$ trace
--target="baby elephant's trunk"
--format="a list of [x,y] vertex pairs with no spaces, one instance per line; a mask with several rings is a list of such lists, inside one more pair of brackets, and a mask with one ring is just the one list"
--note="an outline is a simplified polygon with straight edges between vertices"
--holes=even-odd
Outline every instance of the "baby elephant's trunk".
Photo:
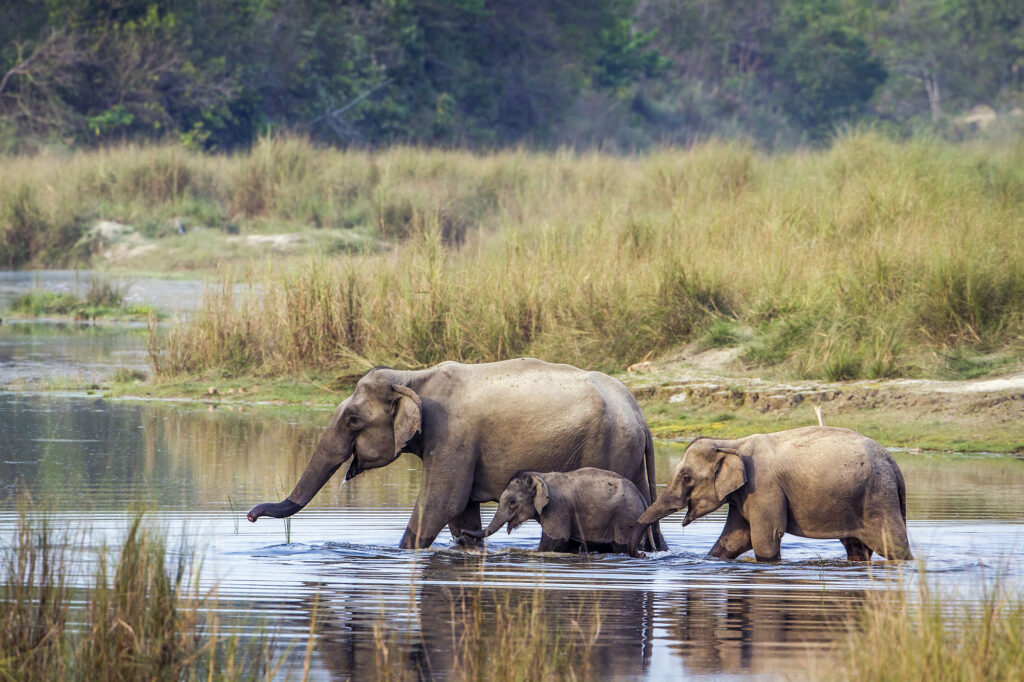
[[487,537],[493,534],[503,525],[508,521],[508,515],[500,506],[492,520],[486,529],[482,530],[461,530],[461,534],[478,539]]

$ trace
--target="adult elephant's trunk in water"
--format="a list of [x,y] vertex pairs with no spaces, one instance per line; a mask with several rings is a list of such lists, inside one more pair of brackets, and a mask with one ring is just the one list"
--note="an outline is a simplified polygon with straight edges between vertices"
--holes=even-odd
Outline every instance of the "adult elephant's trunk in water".
[[[255,522],[260,516],[269,516],[279,518],[290,516],[303,509],[341,465],[353,457],[354,437],[350,430],[333,422],[321,437],[310,461],[291,494],[280,503],[267,503],[259,504],[248,512],[247,517],[250,522]],[[350,466],[359,472],[357,458]]]

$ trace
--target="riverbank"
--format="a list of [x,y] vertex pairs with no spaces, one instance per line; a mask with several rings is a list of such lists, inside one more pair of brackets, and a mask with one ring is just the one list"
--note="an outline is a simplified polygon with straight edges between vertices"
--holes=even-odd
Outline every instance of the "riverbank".
[[[1024,457],[1024,372],[994,379],[963,381],[898,380],[843,382],[773,382],[760,379],[715,375],[689,365],[642,373],[618,375],[639,401],[656,439],[685,441],[700,436],[732,438],[818,423],[818,409],[825,424],[857,430],[892,448],[935,451],[1007,453]],[[204,405],[213,410],[309,409],[327,412],[349,395],[358,376],[309,373],[285,377],[240,377],[216,380],[197,378],[150,382],[144,375],[124,373],[102,382],[52,381],[42,385],[14,385],[13,390],[69,392],[122,401],[175,401]]]

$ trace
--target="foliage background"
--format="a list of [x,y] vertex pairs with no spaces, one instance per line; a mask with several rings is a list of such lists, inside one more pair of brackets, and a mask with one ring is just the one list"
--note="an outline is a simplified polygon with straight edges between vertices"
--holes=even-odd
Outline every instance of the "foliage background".
[[762,147],[787,147],[826,140],[838,128],[867,119],[903,137],[923,131],[963,135],[955,117],[980,103],[1009,114],[1021,103],[1024,72],[1024,5],[1012,0],[893,0],[871,3],[848,0],[567,0],[500,2],[489,0],[169,0],[0,0],[0,150],[19,151],[56,143],[72,146],[172,138],[202,149],[229,149],[246,146],[266,132],[289,130],[332,145],[368,147],[399,143],[485,148],[509,145],[541,147],[598,145],[608,150],[631,150],[716,136],[747,138]]

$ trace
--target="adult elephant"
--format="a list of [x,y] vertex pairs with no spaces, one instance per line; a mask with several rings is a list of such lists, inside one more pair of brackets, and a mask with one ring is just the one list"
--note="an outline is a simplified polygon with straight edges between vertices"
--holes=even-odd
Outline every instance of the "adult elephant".
[[[292,493],[283,502],[258,504],[247,515],[253,523],[261,516],[287,517],[302,509],[343,463],[351,460],[346,481],[366,470],[386,466],[404,452],[413,452],[423,460],[422,486],[400,546],[407,549],[427,548],[446,524],[457,539],[464,530],[480,531],[479,503],[497,500],[515,473],[524,470],[545,472],[594,467],[615,471],[636,484],[647,502],[654,502],[656,491],[652,437],[638,404],[622,383],[604,374],[527,358],[475,365],[449,362],[415,372],[376,367],[359,380],[351,397],[340,403]],[[644,539],[644,548],[661,550],[667,548],[656,524]]]

